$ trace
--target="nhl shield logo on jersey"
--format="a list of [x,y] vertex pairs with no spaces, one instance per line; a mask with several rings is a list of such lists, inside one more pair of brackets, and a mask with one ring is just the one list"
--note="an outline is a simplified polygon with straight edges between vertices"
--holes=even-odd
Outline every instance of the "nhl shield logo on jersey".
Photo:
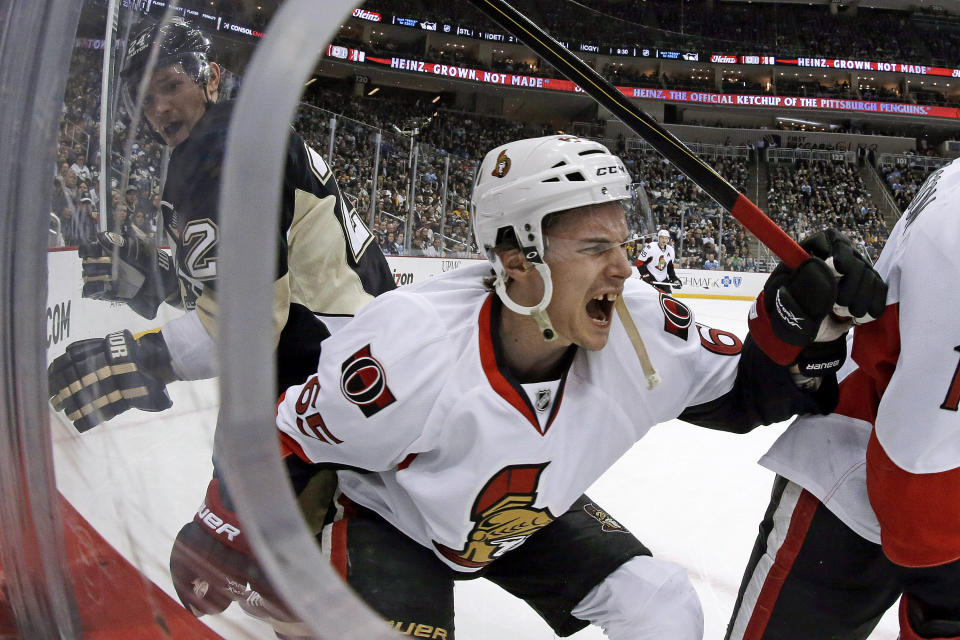
[[536,489],[543,470],[550,462],[534,465],[515,465],[504,468],[492,477],[480,492],[471,511],[475,524],[463,549],[457,550],[435,542],[436,548],[450,561],[465,567],[476,568],[484,566],[511,550],[519,546],[531,535],[549,524],[555,519],[548,509],[536,509],[532,507],[537,497]]
[[535,399],[535,407],[538,412],[542,413],[548,409],[551,403],[551,390],[547,388],[536,390]]
[[387,384],[384,370],[381,364],[371,355],[371,348],[368,344],[348,358],[342,365],[340,384],[341,391],[346,399],[359,407],[366,417],[370,417],[396,400]]
[[493,170],[491,173],[494,177],[503,178],[509,172],[512,161],[506,154],[506,150],[502,150],[498,156]]
[[592,503],[588,503],[582,508],[586,513],[601,523],[601,530],[604,532],[610,532],[627,533],[626,528],[604,511]]

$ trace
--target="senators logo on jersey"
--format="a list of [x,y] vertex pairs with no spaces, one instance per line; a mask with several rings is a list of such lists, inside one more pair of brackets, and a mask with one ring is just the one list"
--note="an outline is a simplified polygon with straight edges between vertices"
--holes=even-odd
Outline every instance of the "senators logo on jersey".
[[686,340],[688,335],[688,331],[692,322],[692,315],[690,310],[687,306],[671,296],[661,294],[659,299],[661,308],[665,317],[664,329],[666,332]]
[[497,558],[522,544],[529,536],[551,523],[556,518],[546,509],[532,508],[537,496],[536,490],[543,470],[550,462],[536,465],[515,465],[506,467],[495,475],[480,492],[471,511],[475,524],[463,549],[456,550],[434,542],[438,550],[449,560],[464,567],[478,568],[488,564]]
[[371,354],[371,348],[368,344],[355,353],[342,364],[340,384],[341,391],[347,400],[357,405],[366,417],[370,417],[397,400],[387,385],[386,377],[383,367]]

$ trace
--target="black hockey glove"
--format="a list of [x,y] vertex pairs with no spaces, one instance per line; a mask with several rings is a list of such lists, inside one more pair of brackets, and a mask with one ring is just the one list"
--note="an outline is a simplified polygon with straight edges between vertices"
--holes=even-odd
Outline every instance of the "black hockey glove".
[[678,290],[682,288],[682,283],[679,277],[675,276],[673,278],[669,280],[669,283],[673,288]]
[[794,363],[798,368],[799,375],[806,377],[814,377],[837,372],[844,363],[847,355],[847,341],[845,335],[828,342],[814,342],[805,347],[798,355]]
[[833,228],[811,235],[800,244],[812,255],[822,259],[830,266],[838,280],[837,298],[833,311],[835,318],[841,320],[852,319],[855,324],[862,324],[879,318],[885,310],[886,303],[887,285],[862,254],[857,251],[849,240]]
[[952,619],[939,619],[926,615],[923,609],[915,599],[902,594],[899,609],[899,617],[901,633],[900,637],[904,640],[921,640],[925,639],[948,640],[960,640],[960,621]]
[[179,290],[178,280],[169,255],[163,251],[159,251],[150,243],[140,238],[126,238],[113,232],[100,232],[94,242],[80,244],[78,254],[82,261],[83,288],[82,297],[94,299],[126,302],[131,309],[147,319],[155,318],[159,305],[166,299],[176,295]]
[[227,496],[221,492],[220,479],[214,478],[209,483],[204,500],[191,522],[183,526],[173,544],[170,559],[170,571],[175,590],[184,607],[196,616],[222,613],[232,602],[237,601],[246,613],[277,625],[297,622],[295,618],[281,602],[268,583],[248,544],[240,522]]
[[78,431],[83,432],[131,408],[149,411],[163,411],[172,405],[164,385],[176,378],[171,369],[170,356],[160,332],[147,333],[136,341],[128,330],[123,330],[109,334],[104,338],[80,340],[68,346],[65,353],[54,360],[48,367],[48,376],[50,399],[54,409],[65,412]]
[[885,307],[887,286],[876,271],[855,251],[850,243],[833,229],[807,237],[800,245],[812,256],[794,270],[781,263],[768,278],[760,295],[751,310],[748,323],[751,335],[764,352],[779,365],[794,364],[803,349],[814,342],[831,343],[837,341],[834,353],[841,354],[842,338],[855,321],[865,322],[880,317]]

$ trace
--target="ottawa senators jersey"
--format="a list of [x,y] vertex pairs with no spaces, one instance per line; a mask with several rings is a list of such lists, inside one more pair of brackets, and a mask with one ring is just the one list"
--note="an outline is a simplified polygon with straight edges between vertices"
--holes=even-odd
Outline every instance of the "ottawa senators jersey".
[[638,257],[637,264],[638,269],[643,276],[644,270],[648,272],[659,282],[667,280],[669,276],[668,269],[669,265],[674,261],[675,254],[673,245],[669,244],[662,250],[657,242],[652,242],[645,245]]
[[[279,245],[274,310],[283,386],[306,378],[314,369],[319,336],[327,331],[314,315],[351,316],[365,303],[382,292],[395,288],[394,279],[373,235],[350,203],[345,201],[326,162],[295,133],[290,132],[281,190],[280,219],[274,241]],[[162,206],[164,228],[170,242],[181,291],[180,300],[184,308],[197,316],[207,333],[212,334],[217,312],[215,297],[219,235],[217,208],[225,146],[233,102],[212,104],[191,132],[190,137],[171,153]],[[195,348],[194,339],[166,335],[168,346],[174,351]],[[293,371],[288,370],[297,359],[303,363]],[[179,354],[171,352],[176,365]]]
[[761,460],[762,464],[809,490],[857,533],[882,545],[888,558],[907,567],[933,566],[960,559],[960,323],[960,298],[951,293],[954,278],[960,277],[960,221],[955,210],[960,199],[960,161],[956,161],[931,175],[895,227],[875,267],[889,285],[886,313],[877,321],[858,327],[853,334],[852,358],[841,373],[840,401],[833,415],[798,418]]
[[745,431],[759,423],[781,420],[799,410],[818,410],[819,404],[794,386],[788,373],[763,356],[749,338],[744,345],[734,334],[699,325],[686,305],[634,279],[625,283],[624,297],[663,382],[650,390],[624,327],[614,319],[607,346],[599,352],[570,347],[559,380],[521,385],[503,364],[497,335],[502,303],[481,284],[491,272],[488,264],[464,267],[383,295],[361,310],[353,320],[325,342],[317,372],[306,383],[288,388],[277,407],[277,422],[286,451],[306,461],[338,464],[341,491],[355,502],[372,509],[412,539],[429,548],[455,571],[475,572],[516,547],[565,511],[594,481],[655,424],[678,417],[705,426]]

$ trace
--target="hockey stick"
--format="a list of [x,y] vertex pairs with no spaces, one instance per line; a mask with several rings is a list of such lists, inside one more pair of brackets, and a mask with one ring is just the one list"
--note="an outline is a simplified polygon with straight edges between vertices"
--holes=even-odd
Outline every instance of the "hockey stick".
[[651,145],[729,212],[791,268],[797,268],[809,255],[759,208],[650,116],[634,105],[617,89],[597,72],[504,0],[468,0],[472,5],[513,34],[570,80],[579,85],[588,95],[607,108],[627,126]]

